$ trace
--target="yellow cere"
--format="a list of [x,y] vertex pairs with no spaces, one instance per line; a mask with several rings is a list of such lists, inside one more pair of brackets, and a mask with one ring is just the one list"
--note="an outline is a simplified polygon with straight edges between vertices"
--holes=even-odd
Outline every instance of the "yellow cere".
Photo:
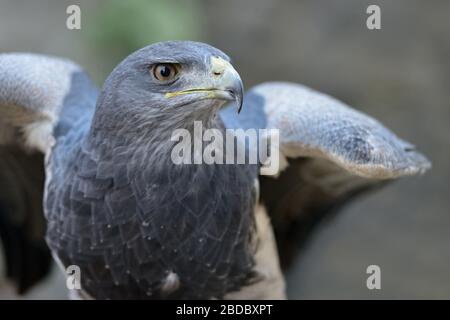
[[[232,68],[231,64],[227,61],[222,58],[218,57],[211,57],[211,71],[216,74],[223,74],[225,70],[231,67]],[[193,89],[185,90],[174,92],[169,92],[165,94],[165,98],[170,98],[186,94],[197,93],[209,93],[210,97],[214,97],[214,89],[205,89],[207,88],[202,89],[198,88],[200,89]]]
[[222,58],[218,57],[212,57],[211,60],[211,68],[213,73],[215,73],[222,74],[226,69],[231,67],[231,64],[227,61]]

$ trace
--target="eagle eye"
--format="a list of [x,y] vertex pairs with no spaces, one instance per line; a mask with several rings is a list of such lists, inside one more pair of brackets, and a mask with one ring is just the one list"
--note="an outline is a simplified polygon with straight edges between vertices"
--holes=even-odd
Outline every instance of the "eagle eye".
[[158,81],[165,82],[172,80],[178,73],[178,69],[176,65],[171,63],[160,63],[162,64],[158,64],[154,65],[152,69],[153,75]]

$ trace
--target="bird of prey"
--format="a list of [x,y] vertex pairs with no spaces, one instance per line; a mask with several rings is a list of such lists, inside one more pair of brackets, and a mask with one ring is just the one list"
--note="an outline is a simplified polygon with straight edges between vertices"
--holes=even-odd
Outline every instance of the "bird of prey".
[[[76,291],[78,297],[87,299],[214,298],[286,298],[283,271],[308,233],[321,219],[361,192],[398,177],[422,173],[430,167],[430,162],[409,143],[399,138],[379,122],[331,97],[300,85],[291,83],[265,83],[252,88],[244,97],[242,81],[227,55],[210,45],[187,41],[170,41],[150,45],[131,54],[114,69],[99,93],[84,70],[69,60],[41,55],[22,53],[0,54],[0,232],[7,262],[7,273],[23,291],[43,277],[48,269],[50,253],[63,269],[74,265],[80,268],[81,289]],[[223,132],[227,129],[278,129],[281,168],[274,176],[260,176],[260,164],[243,163],[229,164],[177,164],[171,161],[171,151],[175,143],[170,137],[174,130],[183,129],[191,134],[196,120],[205,127]]]

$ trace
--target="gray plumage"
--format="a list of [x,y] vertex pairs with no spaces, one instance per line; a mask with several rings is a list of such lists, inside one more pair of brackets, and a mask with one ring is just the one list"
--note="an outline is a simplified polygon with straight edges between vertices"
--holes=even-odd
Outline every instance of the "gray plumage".
[[[0,128],[1,148],[6,152],[12,148],[37,149],[46,154],[46,175],[44,205],[47,222],[47,241],[53,253],[64,267],[76,263],[82,270],[82,287],[85,295],[96,298],[221,298],[265,279],[259,252],[265,248],[254,213],[259,194],[254,181],[258,179],[258,167],[254,165],[174,165],[169,155],[174,144],[170,139],[173,130],[183,128],[193,133],[193,120],[202,121],[204,127],[223,131],[227,128],[279,128],[281,135],[281,152],[288,167],[276,177],[260,177],[261,202],[267,207],[275,228],[281,259],[293,253],[285,247],[292,247],[292,226],[303,227],[358,193],[383,180],[424,172],[430,163],[408,143],[398,138],[378,122],[332,98],[295,84],[267,83],[251,89],[245,97],[242,112],[238,115],[233,106],[223,108],[225,101],[239,96],[242,89],[239,77],[229,63],[229,58],[219,50],[205,44],[190,42],[165,42],[152,45],[133,53],[112,71],[97,100],[97,91],[81,68],[68,61],[32,55],[0,55]],[[159,63],[175,63],[181,67],[177,81],[160,83],[152,77],[149,68]],[[219,98],[200,92],[198,88],[221,89]],[[212,70],[213,59],[219,59],[222,73]],[[168,98],[169,93],[185,91],[189,92]],[[226,78],[233,88],[221,88]],[[14,215],[13,210],[4,210],[8,216]],[[278,260],[276,251],[271,260]],[[9,170],[4,164],[0,170]]]

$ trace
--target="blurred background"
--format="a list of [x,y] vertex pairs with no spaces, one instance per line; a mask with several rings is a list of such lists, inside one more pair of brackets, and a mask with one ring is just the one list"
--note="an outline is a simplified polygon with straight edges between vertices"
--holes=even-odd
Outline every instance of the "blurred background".
[[[433,162],[433,169],[424,176],[404,179],[363,197],[344,207],[340,214],[322,224],[307,244],[287,277],[288,293],[291,299],[402,299],[450,299],[450,193],[450,149],[450,2],[443,0],[428,1],[412,0],[381,1],[377,0],[328,0],[288,1],[266,0],[228,1],[106,0],[33,0],[0,0],[0,52],[25,51],[68,57],[86,68],[99,86],[115,65],[134,50],[159,40],[186,39],[207,42],[221,49],[231,57],[247,88],[257,83],[269,80],[295,81],[332,95],[380,120],[400,136],[416,144]],[[47,281],[22,298],[66,299],[65,280],[56,268]],[[368,290],[366,286],[366,267],[372,263],[381,267],[381,290]],[[81,9],[81,30],[67,30],[66,25],[66,7],[77,3]],[[381,30],[367,30],[366,25],[366,9],[372,3],[381,7]],[[0,299],[18,298],[8,284],[0,277]]]

